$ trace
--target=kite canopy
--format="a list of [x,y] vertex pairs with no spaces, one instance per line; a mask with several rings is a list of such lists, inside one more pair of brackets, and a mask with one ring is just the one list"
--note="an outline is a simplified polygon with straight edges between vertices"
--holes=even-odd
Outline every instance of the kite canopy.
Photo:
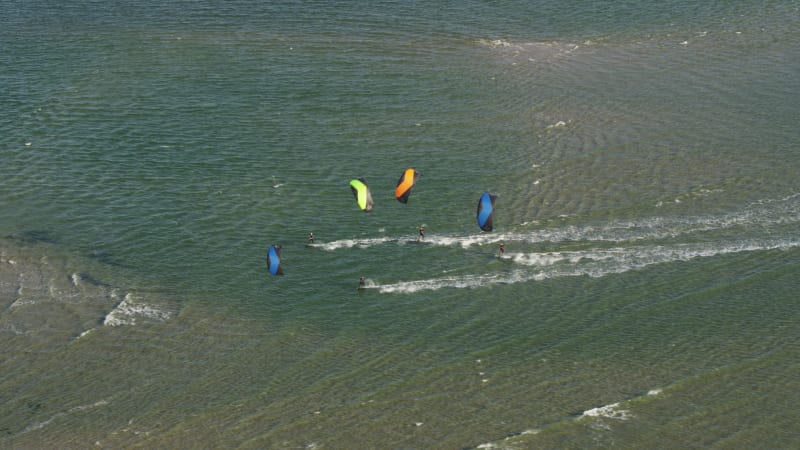
[[487,193],[489,192],[484,192],[480,197],[477,208],[477,222],[479,227],[484,231],[492,231],[493,227],[493,215],[496,197],[497,196]]
[[283,275],[281,263],[280,246],[276,245],[273,245],[269,247],[267,258],[267,265],[269,272],[273,275]]
[[349,181],[351,189],[360,209],[366,212],[368,212],[372,210],[374,206],[370,191],[363,177]]
[[402,203],[406,204],[412,188],[421,174],[412,167],[405,170],[401,176],[397,184],[395,193],[396,199]]

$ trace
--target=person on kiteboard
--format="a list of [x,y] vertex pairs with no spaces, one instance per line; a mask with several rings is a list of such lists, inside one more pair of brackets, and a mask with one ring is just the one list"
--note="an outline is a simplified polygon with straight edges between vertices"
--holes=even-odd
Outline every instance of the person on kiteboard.
[[424,225],[421,225],[418,230],[418,236],[417,241],[424,240],[424,233],[425,229]]
[[501,257],[504,255],[505,247],[504,249],[504,244],[502,241],[499,245],[499,254]]
[[310,232],[308,238],[308,242],[309,244],[313,244],[314,242],[314,237],[313,232]]
[[360,276],[359,279],[359,289],[364,288],[365,286],[365,278],[364,276]]

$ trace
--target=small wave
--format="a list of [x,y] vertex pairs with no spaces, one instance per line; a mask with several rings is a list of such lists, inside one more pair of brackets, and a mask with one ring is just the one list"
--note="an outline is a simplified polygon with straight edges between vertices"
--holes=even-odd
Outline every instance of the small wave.
[[619,403],[614,403],[609,405],[594,408],[583,412],[582,417],[600,417],[621,420],[627,420],[633,416],[627,411],[619,408]]
[[381,293],[411,293],[429,290],[436,290],[447,287],[458,288],[473,288],[487,286],[500,283],[512,283],[526,280],[519,278],[515,281],[509,277],[502,277],[497,274],[487,274],[485,275],[470,275],[459,277],[450,277],[412,281],[408,281],[376,286]]
[[162,322],[168,320],[172,317],[172,312],[139,302],[133,299],[132,295],[128,293],[123,300],[104,319],[103,325],[107,326],[136,325],[143,322]]
[[[622,409],[626,406],[642,398],[657,395],[662,393],[662,388],[657,388],[649,390],[646,395],[634,397],[610,404],[586,410],[580,413],[572,414],[572,420],[576,423],[585,422],[589,421],[590,427],[607,431],[611,429],[602,419],[609,419],[625,421],[635,417],[628,409]],[[539,428],[534,428],[524,431],[510,434],[503,438],[498,440],[479,445],[474,448],[481,449],[487,449],[502,448],[506,449],[517,448],[537,448],[530,445],[534,442],[530,440],[530,436],[534,436],[552,426],[561,427],[564,422],[554,422]]]
[[[575,43],[552,41],[514,42],[503,39],[481,39],[477,41],[479,45],[498,51],[499,54],[514,58],[511,63],[516,65],[518,61],[538,62],[542,60],[547,61],[569,55],[578,50],[581,46]],[[583,45],[592,45],[588,42]]]
[[312,245],[327,251],[331,251],[344,248],[361,247],[368,247],[393,242],[400,242],[402,238],[392,237],[382,237],[378,238],[365,238],[359,239],[355,238],[338,240],[325,243],[316,243]]
[[512,442],[520,437],[535,435],[540,433],[540,429],[530,429],[522,432],[510,434],[501,441],[495,442],[490,442],[478,445],[475,449],[497,449],[516,448],[518,447],[508,445]]
[[530,266],[548,266],[564,263],[577,264],[602,262],[604,266],[610,263],[616,263],[628,269],[635,269],[658,263],[677,261],[687,261],[695,258],[706,257],[749,251],[780,249],[786,249],[800,246],[800,241],[790,240],[773,241],[746,241],[723,244],[675,244],[671,246],[642,246],[626,248],[597,249],[582,251],[539,253],[518,253],[513,255],[512,261],[519,264]]
[[83,332],[78,336],[77,336],[76,340],[80,339],[86,336],[96,330],[96,328],[91,328]]
[[551,124],[546,127],[546,129],[550,129],[566,127],[568,124],[572,122],[573,121],[568,121],[566,122],[562,120],[558,121],[558,122]]
[[480,39],[478,42],[482,45],[494,48],[509,48],[514,47],[516,45],[506,40],[500,39],[488,40],[490,39]]
[[66,411],[57,413],[45,421],[35,423],[25,428],[22,432],[23,434],[43,428],[55,420],[77,412],[89,410],[108,405],[110,403],[106,400],[101,400],[94,403],[73,407]]
[[359,285],[359,289],[373,289],[379,287],[379,285],[374,281],[370,279],[366,278],[365,277],[363,285]]
[[2,327],[0,327],[0,332],[7,332],[16,335],[27,335],[32,333],[31,331],[27,331],[19,330],[13,323],[11,324],[7,324]]

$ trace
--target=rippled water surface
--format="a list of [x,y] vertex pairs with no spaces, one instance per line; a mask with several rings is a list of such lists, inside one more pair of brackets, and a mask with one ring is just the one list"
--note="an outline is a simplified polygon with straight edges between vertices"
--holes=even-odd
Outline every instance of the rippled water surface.
[[[568,2],[438,2],[424,5],[348,2],[137,2],[131,5],[0,1],[0,446],[10,448],[610,448],[792,448],[798,446],[800,235],[800,12],[795,2]],[[493,232],[482,232],[475,223],[476,202],[484,190],[497,195]],[[392,198],[399,175],[413,165],[422,175],[405,206]],[[347,183],[358,176],[369,182],[375,211],[359,212]],[[268,245],[281,244],[284,277],[270,276],[264,264]],[[418,226],[425,225],[425,239],[416,243]]]

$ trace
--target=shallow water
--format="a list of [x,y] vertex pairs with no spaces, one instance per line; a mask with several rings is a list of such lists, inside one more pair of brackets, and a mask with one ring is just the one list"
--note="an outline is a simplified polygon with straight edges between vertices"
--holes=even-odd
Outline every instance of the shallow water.
[[[261,3],[222,6],[205,2],[140,2],[130,6],[0,2],[0,108],[0,335],[0,442],[3,447],[387,448],[796,447],[798,349],[797,275],[800,262],[800,113],[800,15],[794,2],[777,1],[755,7],[748,2],[587,5],[574,3],[393,5]],[[480,232],[474,218],[478,196],[486,190],[498,195],[494,232]],[[377,206],[369,215],[358,211],[347,183],[358,176],[367,179]],[[398,177],[410,165],[423,173],[406,206],[391,198]],[[271,277],[264,266],[267,246],[281,243],[285,276]],[[419,224],[427,226],[424,242],[414,242]],[[367,289],[355,290],[361,275]]]

